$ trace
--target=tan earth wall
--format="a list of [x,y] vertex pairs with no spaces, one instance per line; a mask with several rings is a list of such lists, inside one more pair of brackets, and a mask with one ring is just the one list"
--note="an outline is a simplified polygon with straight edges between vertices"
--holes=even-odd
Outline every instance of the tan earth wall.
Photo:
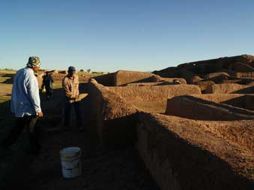
[[[140,113],[139,117],[140,121],[138,127],[138,140],[136,145],[140,155],[144,161],[146,166],[161,189],[162,190],[193,190],[223,190],[227,189],[236,190],[249,190],[253,188],[254,177],[253,173],[248,172],[254,166],[253,147],[253,121],[233,122],[217,122],[211,121],[207,122],[190,120],[171,116],[165,116],[158,114]],[[245,140],[244,144],[241,140]],[[245,133],[240,132],[245,131]]]
[[[88,116],[94,124],[89,128],[93,127],[102,144],[113,146],[131,145],[135,143],[139,153],[146,166],[162,190],[175,189],[219,189],[249,189],[249,184],[253,182],[254,176],[247,172],[254,164],[253,149],[254,151],[253,121],[219,122],[210,121],[206,122],[202,121],[195,121],[176,117],[157,114],[140,113],[136,108],[117,94],[113,92],[111,88],[105,87],[92,80],[89,84],[88,90],[89,94],[90,112]],[[239,161],[242,161],[239,167]]]
[[136,139],[136,123],[135,114],[137,111],[137,109],[131,105],[126,103],[124,99],[112,92],[106,87],[98,83],[93,79],[89,84],[88,89],[88,94],[89,108],[90,112],[88,118],[90,119],[89,124],[90,130],[95,137],[98,137],[100,143],[102,143],[107,146],[128,146],[134,143]]
[[130,71],[125,71],[119,70],[121,71],[117,71],[114,76],[115,78],[115,86],[126,85],[126,84],[139,81],[153,76],[153,74],[151,73],[146,72]]
[[115,86],[115,73],[111,73],[103,75],[101,75],[93,78],[97,81],[97,82],[105,86]]
[[168,99],[166,113],[168,115],[173,115],[191,119],[204,120],[219,120],[217,121],[226,120],[237,120],[250,119],[254,119],[254,111],[247,110],[240,108],[228,105],[219,104],[214,102],[190,96],[177,96],[179,97],[174,97],[170,99]]
[[150,112],[163,113],[165,112],[167,103],[167,99],[170,97],[183,95],[194,94],[201,94],[201,91],[199,87],[194,85],[167,85],[165,86],[136,86],[114,87],[109,87],[110,90],[123,98],[129,103],[135,106],[141,110]]
[[254,72],[236,72],[235,75],[235,77],[240,78],[254,78]]
[[254,95],[250,94],[247,95],[243,94],[203,94],[201,95],[192,95],[195,97],[206,100],[218,103],[226,104],[242,108],[252,110],[254,110]]
[[215,84],[211,86],[210,86],[206,89],[205,93],[209,93],[224,94],[233,94],[231,93],[238,94],[254,94],[254,86],[252,85],[244,85],[229,83],[225,83],[227,84]]

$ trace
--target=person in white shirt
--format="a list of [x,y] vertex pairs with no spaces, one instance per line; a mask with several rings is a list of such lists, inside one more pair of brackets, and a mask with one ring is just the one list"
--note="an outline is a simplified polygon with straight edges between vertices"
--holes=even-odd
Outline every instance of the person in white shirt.
[[29,59],[26,67],[17,71],[15,76],[12,90],[11,105],[11,112],[15,115],[16,121],[16,125],[12,129],[8,137],[4,140],[3,145],[8,148],[10,145],[14,144],[24,129],[27,130],[31,146],[31,153],[38,153],[40,147],[37,136],[36,131],[36,124],[39,117],[43,117],[43,113],[41,109],[39,91],[38,81],[35,74],[40,68],[40,61],[39,57],[29,57]]

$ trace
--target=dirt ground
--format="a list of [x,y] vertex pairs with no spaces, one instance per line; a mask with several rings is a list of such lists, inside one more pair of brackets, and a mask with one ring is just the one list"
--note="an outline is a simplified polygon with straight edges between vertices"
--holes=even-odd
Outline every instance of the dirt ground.
[[[47,135],[47,138],[43,138],[42,146],[42,150],[39,156],[34,159],[30,166],[27,178],[23,182],[23,187],[27,189],[35,190],[69,190],[73,189],[78,190],[84,190],[117,189],[115,190],[126,189],[154,190],[158,188],[149,175],[143,164],[139,158],[135,149],[131,147],[123,150],[104,150],[101,147],[97,146],[92,149],[88,147],[89,142],[87,142],[88,138],[85,133],[81,133],[75,130],[55,134]],[[62,178],[59,152],[62,148],[69,146],[79,146],[82,150],[82,155],[81,159],[82,165],[82,175],[75,179],[71,179],[67,180]],[[88,153],[87,149],[90,149]]]

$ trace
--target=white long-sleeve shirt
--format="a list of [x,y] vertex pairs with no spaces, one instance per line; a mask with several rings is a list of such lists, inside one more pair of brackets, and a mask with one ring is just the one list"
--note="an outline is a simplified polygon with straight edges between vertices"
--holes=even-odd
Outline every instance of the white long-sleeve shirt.
[[37,112],[41,112],[39,89],[37,78],[35,76],[34,71],[30,68],[24,68],[17,71],[14,81],[12,91],[11,106],[11,110],[15,115],[17,117],[22,117],[27,116],[36,115]]

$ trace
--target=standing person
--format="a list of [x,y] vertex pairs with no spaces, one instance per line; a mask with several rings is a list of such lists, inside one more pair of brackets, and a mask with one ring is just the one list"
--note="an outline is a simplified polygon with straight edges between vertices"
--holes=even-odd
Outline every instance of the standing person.
[[78,128],[81,130],[83,129],[82,124],[82,120],[80,110],[79,91],[79,79],[77,73],[76,75],[76,71],[75,67],[71,66],[68,69],[68,74],[63,78],[62,85],[65,92],[64,109],[64,128],[69,130],[70,124],[71,108],[74,107],[77,122],[76,123]]
[[8,137],[4,140],[4,144],[5,148],[6,148],[15,143],[18,138],[24,129],[27,131],[31,147],[31,152],[36,154],[39,152],[40,146],[38,141],[38,137],[36,131],[36,124],[39,117],[43,117],[43,113],[41,109],[38,82],[35,74],[40,68],[40,61],[39,57],[29,57],[29,59],[26,67],[17,71],[14,81],[12,90],[11,105],[11,111],[15,116],[16,120],[16,124],[11,131]]
[[45,87],[46,93],[46,99],[49,100],[52,95],[53,90],[52,87],[52,83],[54,82],[52,78],[52,77],[48,71],[46,71],[45,75],[43,77],[42,85],[42,89],[44,89]]

